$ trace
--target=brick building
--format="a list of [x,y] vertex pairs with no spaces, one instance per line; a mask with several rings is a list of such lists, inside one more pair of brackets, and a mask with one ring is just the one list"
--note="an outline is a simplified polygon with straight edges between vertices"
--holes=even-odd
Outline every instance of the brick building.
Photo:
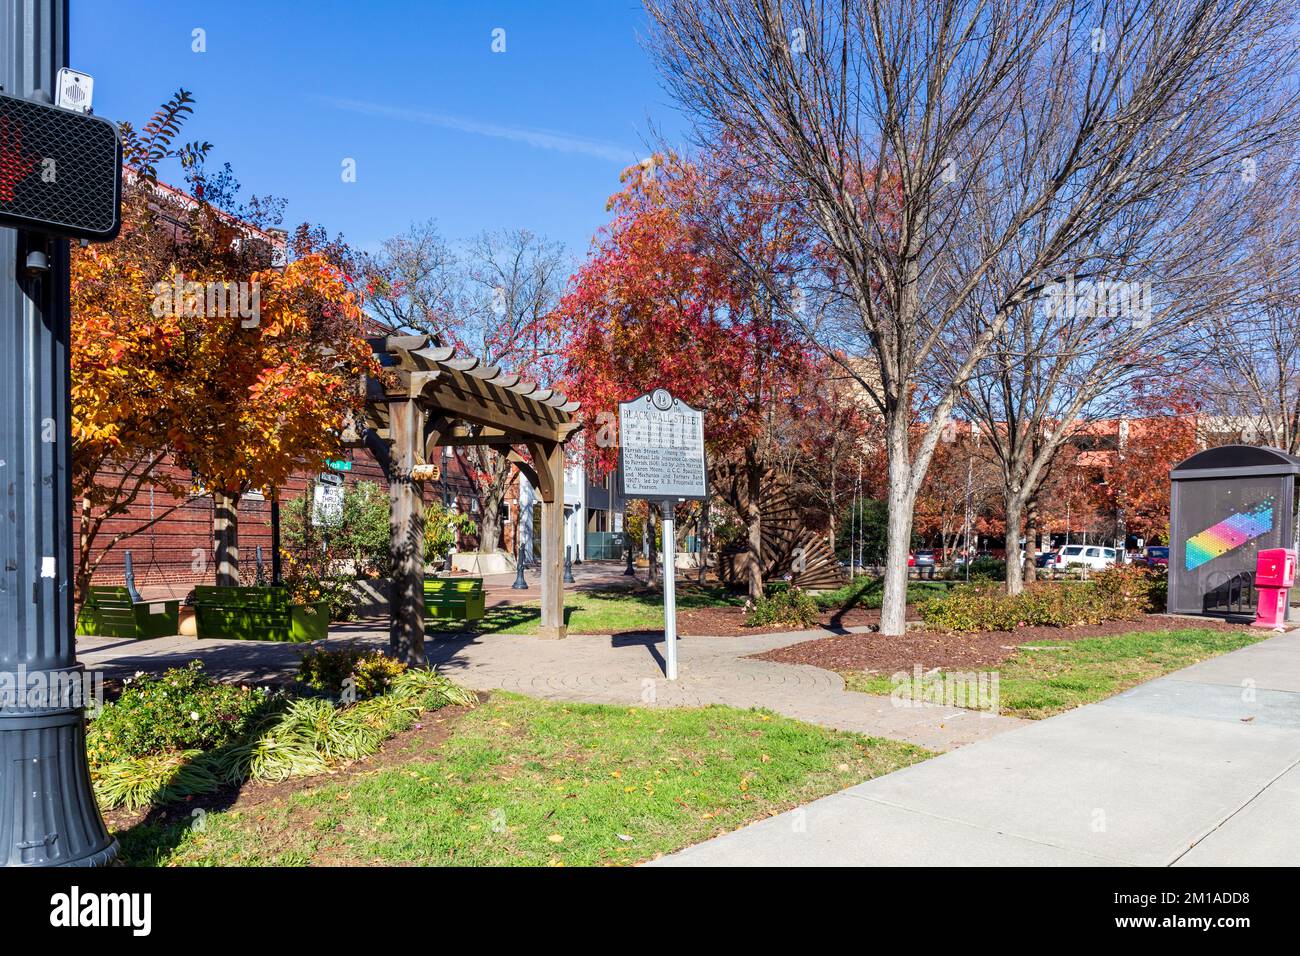
[[[107,520],[97,538],[94,555],[104,554],[92,578],[96,584],[119,584],[123,582],[125,553],[132,555],[136,583],[139,588],[163,589],[181,596],[196,584],[212,583],[214,571],[213,521],[214,509],[212,495],[197,494],[178,500],[163,491],[144,491],[126,514]],[[257,548],[261,546],[267,576],[271,569],[271,502],[263,493],[247,493],[239,503],[240,580],[251,584],[255,578]],[[475,486],[456,457],[443,456],[441,480],[425,483],[425,501],[454,508],[473,517],[480,511]],[[369,453],[357,448],[340,456],[351,463],[350,471],[331,471],[332,480],[341,480],[345,492],[362,480],[387,488],[382,472]],[[319,479],[319,473],[301,471],[280,489],[281,512],[297,507],[310,507],[312,487]],[[513,551],[518,482],[517,475],[506,495],[506,521],[499,547]],[[121,532],[145,528],[105,553],[103,546]],[[479,543],[471,534],[462,543],[462,548],[477,548]],[[80,543],[74,540],[74,563],[79,559]],[[114,476],[106,473],[101,479],[111,481]]]

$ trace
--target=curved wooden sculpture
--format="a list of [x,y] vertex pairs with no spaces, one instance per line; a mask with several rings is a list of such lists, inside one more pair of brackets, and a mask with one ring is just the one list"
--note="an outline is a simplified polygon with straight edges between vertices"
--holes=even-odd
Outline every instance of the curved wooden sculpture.
[[[767,470],[762,478],[760,496],[762,544],[762,574],[765,582],[780,580],[790,575],[791,584],[808,589],[835,589],[847,582],[847,576],[839,566],[824,529],[824,517],[817,508],[801,503],[781,476]],[[710,486],[742,516],[746,513],[749,498],[745,470],[738,464],[714,466],[710,471]],[[748,555],[744,538],[718,552],[718,576],[729,584],[745,584]]]

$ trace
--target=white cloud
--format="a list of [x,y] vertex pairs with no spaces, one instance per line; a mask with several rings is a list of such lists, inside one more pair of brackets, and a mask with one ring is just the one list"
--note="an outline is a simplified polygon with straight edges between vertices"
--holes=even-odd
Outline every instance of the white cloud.
[[329,98],[325,101],[339,110],[456,130],[467,133],[519,142],[537,148],[567,153],[580,154],[627,165],[637,162],[639,158],[634,151],[608,142],[590,139],[547,130],[526,127],[506,126],[440,113],[384,104],[348,99]]

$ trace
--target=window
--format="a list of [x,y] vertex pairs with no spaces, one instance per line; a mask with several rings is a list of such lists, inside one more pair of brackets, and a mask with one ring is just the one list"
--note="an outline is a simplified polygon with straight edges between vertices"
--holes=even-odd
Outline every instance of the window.
[[1087,549],[1085,556],[1091,558],[1096,558],[1101,556],[1101,548],[1092,547]]
[[1114,559],[1116,555],[1116,551],[1111,548],[1107,548],[1103,550],[1104,557],[1108,559]]

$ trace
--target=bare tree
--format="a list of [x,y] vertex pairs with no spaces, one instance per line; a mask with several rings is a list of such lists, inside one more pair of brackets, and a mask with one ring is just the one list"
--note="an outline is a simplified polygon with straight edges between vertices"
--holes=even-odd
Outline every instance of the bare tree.
[[1250,175],[1257,178],[1250,195],[1261,210],[1260,222],[1247,240],[1241,276],[1253,292],[1208,322],[1200,342],[1205,357],[1203,391],[1211,429],[1217,437],[1270,445],[1292,454],[1300,454],[1300,161],[1294,155],[1281,155],[1247,168]]
[[[521,229],[480,234],[469,246],[465,311],[466,321],[458,339],[480,359],[545,383],[553,373],[551,363],[557,352],[553,329],[543,320],[557,304],[567,277],[563,246]],[[456,450],[469,457],[479,494],[481,551],[496,550],[502,529],[501,511],[513,468],[504,455],[488,446],[475,445]]]
[[[385,241],[378,255],[367,258],[364,269],[373,291],[368,303],[374,317],[394,331],[425,332],[464,353],[545,384],[552,372],[550,364],[557,351],[552,327],[542,321],[558,301],[566,277],[563,247],[523,229],[481,233],[458,252],[440,236],[434,222],[415,224],[406,234]],[[502,448],[470,444],[455,450],[475,486],[479,513],[480,550],[491,551],[497,548],[502,529],[501,513],[512,470]]]
[[[1272,97],[1260,97],[1294,62],[1287,32],[1295,15],[1288,0],[952,0],[926,4],[900,0],[647,0],[654,28],[651,41],[671,92],[696,121],[702,139],[726,135],[746,144],[758,161],[751,173],[794,185],[805,197],[807,215],[854,309],[851,323],[813,330],[828,349],[874,357],[879,378],[858,377],[884,418],[888,453],[889,536],[881,627],[887,635],[904,631],[907,555],[914,505],[935,447],[966,382],[1013,312],[1035,298],[1051,268],[1110,229],[1125,211],[1242,151],[1258,151],[1276,129]],[[952,327],[1012,243],[1026,232],[1039,232],[1038,255],[1021,260],[1021,274],[1001,284],[980,334],[962,340],[963,354],[952,355]],[[922,373],[943,349],[952,373],[941,387],[920,389]],[[990,225],[977,254],[956,262],[971,218]]]
[[[1244,185],[1235,169],[1214,165],[1207,176],[1189,175],[1177,189],[1162,190],[1129,208],[1107,229],[1056,263],[1059,272],[1037,300],[1012,309],[985,355],[974,368],[960,401],[964,414],[981,426],[1001,473],[1007,537],[1007,590],[1014,595],[1032,574],[1033,562],[1017,559],[1026,518],[1060,449],[1088,419],[1121,418],[1154,380],[1177,381],[1195,365],[1202,351],[1192,326],[1221,314],[1252,293],[1242,284],[1242,242],[1253,217],[1240,211]],[[1042,232],[1021,235],[986,274],[987,288],[968,298],[969,320],[955,323],[956,332],[974,337],[982,334],[1006,284],[1020,282],[1026,260],[1039,261]],[[949,362],[939,364],[947,375],[956,372]]]

